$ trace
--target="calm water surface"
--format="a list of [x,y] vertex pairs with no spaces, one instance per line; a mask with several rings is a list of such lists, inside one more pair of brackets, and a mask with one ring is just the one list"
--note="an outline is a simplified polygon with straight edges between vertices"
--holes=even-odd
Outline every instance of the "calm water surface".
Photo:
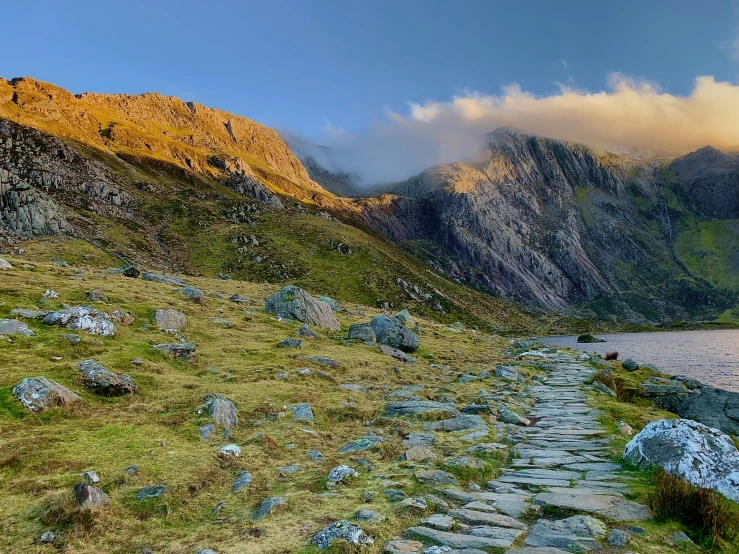
[[715,331],[694,331],[639,333],[606,334],[594,336],[608,341],[604,343],[578,344],[575,336],[563,336],[545,337],[539,340],[549,345],[603,354],[613,351],[619,351],[619,360],[632,358],[641,364],[652,363],[663,372],[674,375],[685,375],[696,379],[703,383],[724,389],[739,392],[739,330],[717,330]]

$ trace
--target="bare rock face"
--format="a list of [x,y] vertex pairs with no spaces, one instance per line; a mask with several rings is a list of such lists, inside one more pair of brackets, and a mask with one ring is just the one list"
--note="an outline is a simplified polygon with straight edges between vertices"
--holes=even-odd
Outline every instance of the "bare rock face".
[[687,480],[697,486],[712,489],[735,501],[739,501],[739,452],[729,436],[718,430],[694,421],[682,419],[652,421],[627,444],[623,456],[627,462],[640,467],[659,466],[669,473]]
[[25,378],[17,385],[12,390],[14,396],[30,411],[38,413],[53,407],[65,406],[82,400],[80,396],[59,384],[41,376],[32,378]]
[[115,326],[111,320],[110,316],[106,313],[87,306],[74,306],[55,312],[51,312],[44,318],[43,323],[50,325],[55,325],[62,326],[71,330],[81,330],[91,334],[106,336],[115,336]]
[[95,393],[106,396],[119,396],[136,393],[138,390],[136,383],[129,375],[114,373],[101,364],[91,359],[88,359],[77,364],[78,370],[80,371],[83,384],[86,388]]
[[266,300],[265,310],[287,319],[292,319],[323,328],[339,331],[341,327],[329,305],[316,299],[299,287],[287,285],[279,293],[269,296]]
[[155,320],[157,327],[163,330],[171,329],[172,330],[182,330],[187,324],[187,317],[179,311],[172,309],[158,309],[155,313]]

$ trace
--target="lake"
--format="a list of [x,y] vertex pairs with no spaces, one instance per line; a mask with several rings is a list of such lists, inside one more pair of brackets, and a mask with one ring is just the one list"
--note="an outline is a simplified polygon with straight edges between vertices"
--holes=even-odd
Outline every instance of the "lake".
[[540,338],[542,342],[553,346],[603,354],[613,351],[619,352],[619,361],[630,357],[641,364],[653,364],[665,373],[673,375],[684,375],[698,380],[703,383],[727,390],[739,392],[739,330],[716,330],[712,331],[694,331],[600,334],[594,336],[608,341],[604,343],[580,344],[576,342],[577,336],[557,336]]

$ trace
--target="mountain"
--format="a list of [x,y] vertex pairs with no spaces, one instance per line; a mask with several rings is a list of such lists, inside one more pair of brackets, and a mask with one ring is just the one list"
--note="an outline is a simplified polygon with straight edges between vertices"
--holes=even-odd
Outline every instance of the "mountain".
[[[665,169],[661,163],[647,163],[625,156],[596,152],[586,146],[526,135],[506,128],[490,133],[485,154],[474,162],[439,165],[389,189],[387,195],[360,201],[368,221],[397,242],[426,259],[433,267],[454,278],[516,302],[546,310],[569,311],[573,308],[595,317],[614,315],[641,323],[689,319],[713,319],[736,304],[736,289],[728,290],[707,281],[700,272],[691,272],[674,252],[673,242],[679,240],[688,215],[708,210],[704,217],[732,215],[728,208],[712,212],[698,178],[715,182],[701,170],[695,176],[687,171],[694,166],[693,157],[705,158],[700,152],[674,161]],[[730,188],[738,183],[724,170],[720,171],[724,179],[716,187]],[[665,204],[665,198],[680,195],[682,213]]]
[[[531,314],[495,297],[472,290],[429,269],[422,261],[389,242],[361,221],[359,210],[350,200],[339,198],[316,182],[277,132],[246,118],[157,94],[127,95],[73,94],[53,85],[27,78],[0,81],[0,233],[4,250],[30,247],[28,240],[69,237],[72,242],[58,242],[59,256],[78,257],[79,241],[87,241],[129,263],[161,271],[262,282],[293,283],[336,299],[395,309],[407,308],[440,320],[494,325],[498,330],[538,329]],[[541,322],[542,329],[559,323]]]

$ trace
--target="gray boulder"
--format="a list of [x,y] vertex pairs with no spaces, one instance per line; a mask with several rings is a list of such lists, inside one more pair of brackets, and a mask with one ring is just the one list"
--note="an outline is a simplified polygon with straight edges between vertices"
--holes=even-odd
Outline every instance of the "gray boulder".
[[170,329],[173,330],[180,330],[187,326],[187,317],[179,311],[172,309],[157,309],[155,313],[155,322],[158,328],[164,330]]
[[149,499],[154,499],[159,497],[168,491],[166,485],[160,483],[151,486],[145,487],[138,489],[136,499],[140,502]]
[[333,468],[329,473],[326,479],[327,485],[329,487],[336,485],[347,479],[359,477],[359,474],[352,468],[348,466],[344,465],[340,465]]
[[105,336],[114,336],[116,331],[115,326],[108,314],[85,305],[81,306],[75,306],[48,313],[43,320],[43,324],[62,326],[71,330],[81,330],[90,334]]
[[104,302],[108,301],[107,295],[98,289],[94,289],[87,292],[87,299],[91,301]]
[[252,476],[249,471],[244,470],[237,476],[231,488],[232,492],[236,492],[242,488],[246,487],[252,483]]
[[27,324],[16,319],[0,319],[0,335],[19,335],[30,336],[34,335],[34,331],[30,330]]
[[374,331],[372,327],[369,323],[361,323],[359,324],[353,324],[349,326],[348,333],[348,339],[353,339],[360,340],[368,342],[376,342],[376,336]]
[[512,367],[508,366],[498,365],[495,370],[495,374],[497,377],[505,379],[511,381],[518,381],[520,376],[518,372]]
[[374,540],[365,533],[360,527],[345,520],[340,520],[332,523],[320,531],[312,538],[311,543],[315,545],[322,550],[329,548],[334,540],[343,540],[353,545],[366,546],[374,543]]
[[82,400],[80,396],[59,384],[41,376],[33,378],[25,378],[17,385],[12,390],[14,396],[29,410],[37,413],[53,407],[65,406]]
[[209,414],[217,424],[228,429],[238,427],[238,411],[232,401],[220,395],[208,395],[205,399]]
[[138,389],[134,380],[128,375],[114,373],[101,364],[91,359],[77,363],[77,367],[80,372],[83,385],[89,390],[94,393],[106,396],[118,396],[136,393]]
[[301,403],[289,409],[293,412],[293,418],[296,420],[311,422],[315,421],[314,420],[314,415],[312,411],[311,405],[308,403]]
[[13,266],[3,258],[0,258],[0,270],[8,270],[13,269]]
[[302,340],[289,337],[282,340],[277,344],[277,348],[302,348]]
[[187,298],[200,305],[206,305],[206,300],[205,293],[201,290],[190,286],[186,286],[181,289],[181,291]]
[[328,328],[335,331],[339,331],[341,327],[331,308],[327,303],[319,301],[302,289],[292,285],[287,285],[280,292],[270,296],[266,300],[265,311],[273,313],[283,318],[296,320],[323,328]]
[[99,488],[88,484],[79,483],[74,488],[74,494],[77,501],[81,508],[88,510],[98,509],[109,505],[110,501],[108,495]]
[[372,318],[370,324],[376,336],[377,342],[387,345],[393,348],[397,348],[406,352],[413,352],[419,347],[419,339],[413,332],[406,328],[398,318],[385,314]]
[[49,314],[49,310],[41,310],[29,309],[17,308],[11,310],[11,314],[27,319],[38,319],[42,320]]
[[405,324],[412,326],[414,324],[414,320],[407,309],[403,309],[394,315],[394,316]]
[[300,327],[297,333],[301,337],[309,339],[314,339],[318,338],[318,334],[309,326],[303,323]]
[[729,436],[718,430],[694,421],[682,419],[660,420],[650,423],[627,444],[623,456],[624,460],[633,465],[641,467],[659,466],[669,473],[687,480],[697,486],[714,490],[739,503],[739,452]]

